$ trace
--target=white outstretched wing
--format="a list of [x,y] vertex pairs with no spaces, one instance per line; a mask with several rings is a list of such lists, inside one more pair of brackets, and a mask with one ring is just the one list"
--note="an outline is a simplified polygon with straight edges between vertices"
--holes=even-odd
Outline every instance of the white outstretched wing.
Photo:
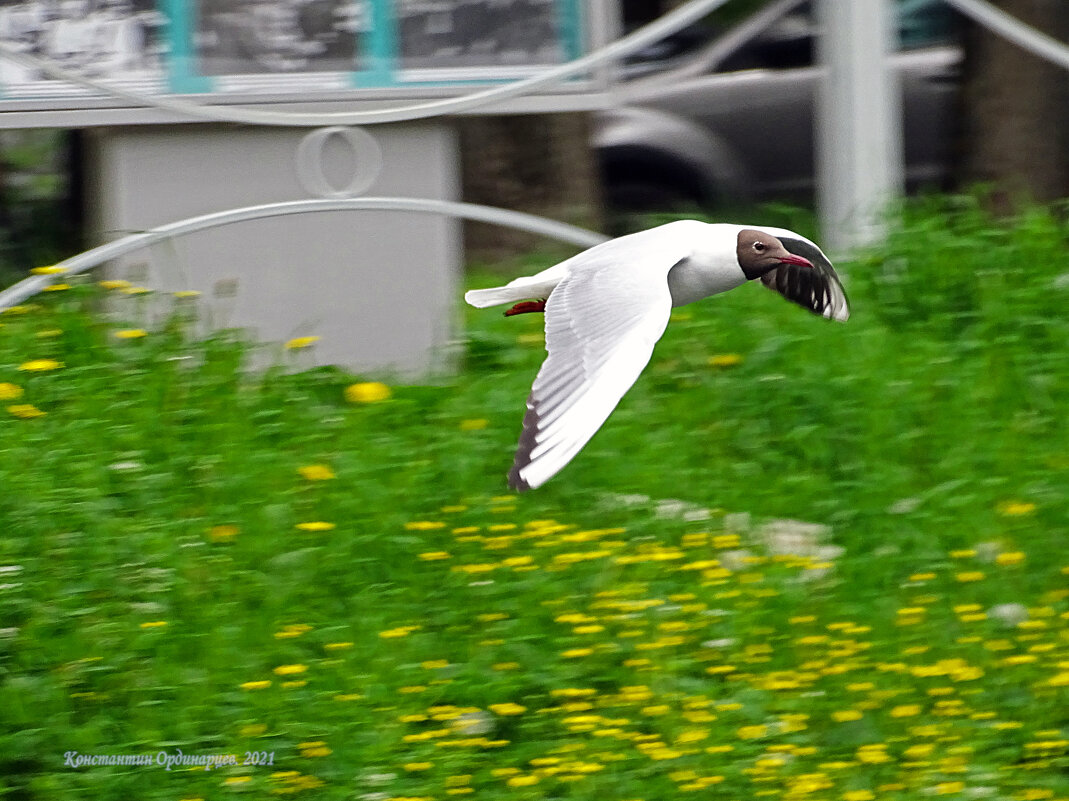
[[648,363],[655,345],[665,330],[671,312],[671,297],[667,280],[668,271],[686,255],[680,247],[671,245],[622,253],[606,252],[595,263],[576,266],[555,288],[546,303],[545,321],[547,357],[538,374],[530,394],[514,464],[509,474],[509,486],[520,491],[540,486],[565,466],[597,431]]

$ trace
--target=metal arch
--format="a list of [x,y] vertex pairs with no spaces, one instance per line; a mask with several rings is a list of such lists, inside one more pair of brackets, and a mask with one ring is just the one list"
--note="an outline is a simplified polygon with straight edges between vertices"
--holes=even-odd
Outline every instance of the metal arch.
[[[314,199],[274,203],[233,209],[185,219],[131,235],[81,253],[56,263],[68,276],[81,273],[105,262],[174,237],[234,223],[286,215],[330,211],[402,211],[444,215],[500,225],[540,235],[585,248],[607,241],[609,237],[592,231],[536,215],[484,205],[441,200],[395,197],[368,197],[362,198]],[[0,292],[0,311],[20,303],[56,281],[57,275],[33,275]]]

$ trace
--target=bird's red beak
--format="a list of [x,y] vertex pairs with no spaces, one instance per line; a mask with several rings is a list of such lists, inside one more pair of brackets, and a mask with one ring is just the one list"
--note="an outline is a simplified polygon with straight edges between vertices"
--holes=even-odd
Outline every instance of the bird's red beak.
[[807,267],[812,269],[814,266],[810,261],[803,257],[793,254],[789,254],[785,257],[781,257],[777,260],[781,263],[792,264]]

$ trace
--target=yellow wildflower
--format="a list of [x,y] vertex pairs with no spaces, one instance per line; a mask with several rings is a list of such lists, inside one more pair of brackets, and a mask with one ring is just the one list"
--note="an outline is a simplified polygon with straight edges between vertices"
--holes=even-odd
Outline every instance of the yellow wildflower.
[[446,560],[452,558],[448,552],[442,551],[434,551],[430,552],[419,553],[418,558],[423,561],[433,561]]
[[480,419],[467,419],[460,422],[460,431],[473,431],[485,429],[488,424],[488,419],[478,418]]
[[502,716],[512,716],[519,715],[526,711],[526,707],[515,703],[507,702],[508,703],[491,704],[489,708],[495,713]]
[[7,406],[7,411],[14,416],[23,419],[31,419],[43,416],[47,413],[30,404],[15,404]]
[[403,765],[404,770],[411,772],[418,772],[428,770],[434,766],[429,762],[410,762]]
[[759,724],[740,727],[737,731],[737,736],[741,739],[754,739],[764,737],[767,733],[767,726]]
[[1017,551],[1015,552],[1006,552],[998,554],[995,559],[995,563],[1001,566],[1009,566],[1021,564],[1025,559],[1025,553]]
[[422,627],[418,626],[405,626],[379,632],[379,637],[385,639],[406,637],[412,632]]
[[45,266],[32,268],[30,273],[41,275],[46,275],[61,274],[66,272],[66,268],[53,265],[51,266]]
[[55,370],[64,367],[63,363],[53,359],[45,358],[26,361],[17,368],[21,371],[32,372],[42,372]]
[[114,334],[115,337],[121,339],[135,339],[144,337],[148,334],[144,329],[122,329],[116,331]]
[[724,354],[719,354],[711,356],[708,360],[708,366],[720,369],[734,367],[742,363],[743,359],[742,355],[735,353],[728,353]]
[[225,524],[213,526],[209,531],[209,538],[216,542],[229,542],[240,533],[240,529],[234,525]]
[[196,290],[180,290],[173,292],[173,296],[177,299],[190,299],[199,297],[202,294]]
[[148,622],[144,622],[139,625],[142,629],[157,628],[168,626],[167,621],[150,621]]
[[47,292],[64,291],[70,289],[70,284],[60,282],[62,283],[51,284],[47,286],[43,287],[41,291]]
[[298,473],[305,479],[311,481],[320,481],[334,479],[336,475],[329,466],[321,464],[314,464],[312,465],[302,466],[298,468]]
[[23,388],[11,383],[0,383],[0,401],[8,401],[17,399],[23,395]]
[[1030,515],[1034,513],[1036,507],[1034,503],[1017,501],[1006,501],[998,505],[997,510],[1000,515],[1006,517],[1017,517]]
[[272,671],[277,675],[296,675],[301,674],[307,671],[307,666],[303,664],[288,664],[278,666]]
[[98,285],[102,288],[108,290],[115,290],[126,289],[131,286],[130,282],[122,279],[113,279],[111,280],[103,280],[98,282]]
[[345,390],[345,399],[352,403],[371,403],[384,401],[390,398],[392,394],[388,386],[380,382],[363,382],[350,385]]
[[258,681],[251,681],[240,684],[240,688],[246,690],[254,690],[265,689],[271,686],[271,680],[260,680]]
[[284,348],[293,350],[306,348],[319,341],[322,337],[311,335],[313,336],[306,336],[293,338],[284,343]]
[[302,531],[313,532],[320,532],[333,530],[337,526],[333,523],[321,521],[312,521],[310,522],[304,522],[296,524],[296,528]]
[[520,775],[509,778],[507,782],[508,786],[513,787],[531,786],[539,782],[539,776],[532,774],[527,775]]

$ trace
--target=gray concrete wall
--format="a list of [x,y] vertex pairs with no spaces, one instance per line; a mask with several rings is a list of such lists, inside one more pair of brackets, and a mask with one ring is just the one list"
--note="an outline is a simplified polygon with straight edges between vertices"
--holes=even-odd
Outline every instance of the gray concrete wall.
[[[415,377],[444,366],[443,348],[454,334],[461,270],[461,229],[457,220],[419,214],[379,212],[328,212],[241,223],[185,237],[107,268],[109,277],[127,278],[162,293],[190,289],[200,291],[201,314],[210,325],[247,328],[258,340],[278,345],[265,348],[260,363],[279,357],[282,343],[297,336],[321,336],[310,353],[301,353],[300,364],[336,364],[355,371]],[[187,125],[93,129],[87,156],[94,246],[126,233],[214,211],[314,196],[299,177],[298,147],[308,130],[243,128],[234,126]],[[381,150],[381,170],[361,194],[459,200],[459,174],[456,135],[448,121],[377,126],[369,131]],[[341,188],[351,182],[360,156],[334,136],[316,161],[330,185]]]

